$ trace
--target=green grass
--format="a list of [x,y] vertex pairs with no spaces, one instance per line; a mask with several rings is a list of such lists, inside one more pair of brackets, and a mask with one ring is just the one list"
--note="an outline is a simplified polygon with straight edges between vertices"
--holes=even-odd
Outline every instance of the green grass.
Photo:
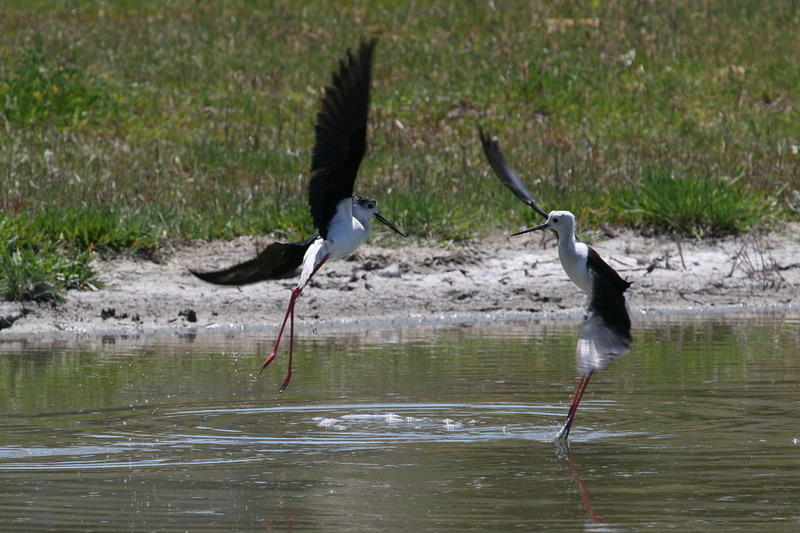
[[[0,20],[0,212],[4,220],[14,219],[16,246],[45,251],[47,241],[64,250],[146,254],[173,238],[223,238],[268,233],[295,240],[313,231],[304,203],[314,119],[321,90],[347,47],[355,47],[360,38],[379,33],[370,118],[370,148],[357,184],[358,193],[376,196],[385,215],[414,237],[448,240],[511,230],[532,222],[534,216],[490,175],[477,141],[477,123],[500,138],[502,148],[546,209],[572,209],[582,226],[597,227],[605,220],[697,234],[747,230],[777,218],[797,218],[796,198],[800,189],[800,109],[800,56],[794,53],[800,6],[792,2],[746,2],[704,4],[683,0],[657,6],[632,0],[543,2],[507,1],[400,2],[396,0],[325,2],[294,0],[207,2],[176,0],[53,2],[42,0],[7,0]],[[650,169],[665,169],[689,190],[699,184],[715,190],[716,207],[705,214],[721,219],[667,223],[678,207],[658,204],[666,185],[652,178]],[[741,199],[770,208],[730,223]],[[739,193],[725,194],[730,183]]]
[[103,286],[95,277],[90,265],[91,255],[87,252],[66,252],[49,245],[37,250],[25,247],[17,247],[9,242],[6,246],[0,247],[0,298],[13,301],[53,302],[57,303],[63,301],[63,293],[68,290]]
[[746,231],[775,212],[775,202],[747,189],[736,179],[731,180],[713,179],[703,176],[676,177],[667,170],[662,169],[645,173],[642,186],[622,192],[616,203],[626,222],[632,225],[700,237],[714,237]]
[[40,49],[24,48],[17,54],[10,54],[8,48],[2,58],[6,66],[0,81],[0,98],[2,112],[8,123],[16,127],[24,127],[40,125],[66,128],[80,126],[95,116],[116,116],[118,111],[115,98],[101,78],[89,76],[77,66],[53,64]]
[[158,245],[158,238],[149,224],[150,220],[138,212],[112,209],[105,206],[93,206],[85,208],[46,208],[29,215],[11,215],[0,213],[0,238],[8,242],[14,241],[16,247],[37,248],[49,243],[60,243],[77,250],[93,250],[103,254],[110,254],[130,252],[147,253]]

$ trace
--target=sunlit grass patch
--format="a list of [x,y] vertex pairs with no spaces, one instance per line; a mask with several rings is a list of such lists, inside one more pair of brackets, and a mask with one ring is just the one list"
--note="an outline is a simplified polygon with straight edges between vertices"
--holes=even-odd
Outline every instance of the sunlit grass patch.
[[656,228],[693,236],[710,237],[747,231],[771,216],[776,202],[759,191],[748,190],[739,180],[733,179],[712,178],[698,175],[678,176],[665,169],[658,169],[646,173],[641,185],[624,190],[616,203],[625,221],[634,226]]
[[102,254],[126,253],[131,254],[149,254],[156,248],[159,242],[150,218],[133,210],[129,211],[108,206],[100,206],[92,208],[67,208],[63,209],[47,208],[35,212],[15,215],[0,213],[0,239],[5,235],[7,241],[13,241],[17,247],[38,249],[54,242],[66,249],[85,251],[93,250]]
[[61,302],[65,291],[75,289],[97,288],[101,285],[90,265],[91,256],[89,252],[66,251],[49,244],[38,249],[15,246],[15,242],[11,241],[0,247],[0,298],[8,301]]
[[30,223],[29,219],[20,215],[10,215],[0,212],[0,299],[15,301],[61,302],[65,290],[95,288],[102,286],[95,270],[91,265],[92,253],[88,247],[63,244],[63,240],[49,236],[45,230]]

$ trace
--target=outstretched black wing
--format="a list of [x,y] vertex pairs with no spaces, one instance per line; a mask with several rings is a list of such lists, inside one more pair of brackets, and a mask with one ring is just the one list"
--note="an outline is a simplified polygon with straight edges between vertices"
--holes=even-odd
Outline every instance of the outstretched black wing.
[[587,264],[592,276],[592,289],[587,307],[586,316],[582,327],[577,349],[577,363],[579,373],[583,375],[592,370],[599,370],[617,357],[628,352],[631,340],[631,321],[628,311],[624,294],[632,283],[621,278],[617,272],[602,259],[596,251],[589,247]]
[[367,147],[367,120],[368,116],[372,58],[376,39],[361,44],[356,57],[348,50],[346,59],[340,62],[339,72],[334,74],[332,86],[326,87],[321,103],[321,110],[316,116],[315,141],[312,156],[311,178],[309,186],[308,197],[313,223],[323,238],[327,238],[328,224],[335,214],[337,204],[344,198],[352,197],[354,184],[359,166]]
[[316,238],[314,237],[305,241],[293,243],[287,243],[273,242],[254,258],[247,261],[222,270],[209,272],[200,272],[190,268],[190,272],[199,278],[210,283],[222,285],[241,285],[253,283],[265,280],[282,278],[290,274],[301,265],[306,251]]
[[531,207],[539,214],[547,220],[548,214],[538,205],[532,195],[528,190],[508,163],[499,148],[497,140],[486,134],[479,126],[479,133],[485,154],[493,170],[502,183],[508,187],[518,198]]

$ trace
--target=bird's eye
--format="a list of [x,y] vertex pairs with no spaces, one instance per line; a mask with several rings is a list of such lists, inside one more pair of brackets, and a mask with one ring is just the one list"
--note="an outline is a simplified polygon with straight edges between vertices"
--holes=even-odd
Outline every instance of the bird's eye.
[[558,223],[558,218],[553,218],[553,223]]

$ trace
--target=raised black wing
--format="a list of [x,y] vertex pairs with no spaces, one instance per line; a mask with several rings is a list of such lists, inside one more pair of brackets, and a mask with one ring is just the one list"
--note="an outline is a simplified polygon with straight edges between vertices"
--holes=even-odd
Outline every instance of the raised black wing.
[[305,252],[317,236],[305,241],[293,243],[287,243],[273,242],[254,258],[247,261],[222,270],[209,272],[200,272],[190,268],[190,272],[199,278],[207,282],[222,285],[243,285],[271,279],[278,279],[289,275],[302,264]]
[[596,251],[589,247],[587,264],[592,277],[592,288],[587,307],[586,314],[577,348],[576,356],[579,373],[583,375],[592,370],[599,370],[617,357],[628,352],[631,340],[631,322],[624,295],[631,283],[621,278],[618,273],[603,260]]
[[336,206],[342,199],[352,197],[354,184],[359,166],[367,148],[367,120],[368,116],[372,58],[376,39],[362,43],[356,57],[348,50],[346,58],[340,62],[339,72],[334,74],[332,86],[326,87],[321,103],[321,110],[316,116],[315,141],[312,156],[311,177],[308,194],[308,200],[314,225],[323,238],[327,238],[328,224],[336,212]]
[[514,171],[510,166],[500,150],[496,139],[487,134],[479,126],[479,132],[484,151],[492,169],[503,184],[507,186],[518,198],[531,207],[539,214],[547,220],[548,214],[538,205],[533,197]]

